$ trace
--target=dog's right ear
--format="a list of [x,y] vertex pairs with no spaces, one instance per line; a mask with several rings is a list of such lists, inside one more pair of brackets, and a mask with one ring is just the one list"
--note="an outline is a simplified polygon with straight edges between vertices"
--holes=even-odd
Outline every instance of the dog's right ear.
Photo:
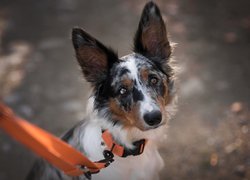
[[79,28],[73,28],[72,33],[72,37],[73,45],[75,49],[76,55],[78,62],[82,69],[84,75],[87,81],[93,83],[91,84],[96,84],[105,80],[107,76],[107,73],[109,69],[113,64],[114,62],[118,61],[118,58],[116,53],[115,53],[110,49],[106,47],[101,43],[97,40],[81,29]]

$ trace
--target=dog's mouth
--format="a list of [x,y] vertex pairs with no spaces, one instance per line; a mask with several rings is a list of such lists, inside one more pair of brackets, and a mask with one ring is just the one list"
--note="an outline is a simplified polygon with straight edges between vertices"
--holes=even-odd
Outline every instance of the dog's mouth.
[[165,120],[164,122],[160,122],[162,123],[156,125],[150,126],[145,123],[144,124],[143,126],[142,126],[137,127],[142,131],[147,131],[156,129],[166,124]]

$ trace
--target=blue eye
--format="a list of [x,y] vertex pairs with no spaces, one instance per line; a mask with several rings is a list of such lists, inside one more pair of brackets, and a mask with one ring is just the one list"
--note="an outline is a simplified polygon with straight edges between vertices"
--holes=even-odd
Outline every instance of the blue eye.
[[121,88],[119,91],[120,96],[121,95],[125,95],[127,93],[127,89],[125,88]]

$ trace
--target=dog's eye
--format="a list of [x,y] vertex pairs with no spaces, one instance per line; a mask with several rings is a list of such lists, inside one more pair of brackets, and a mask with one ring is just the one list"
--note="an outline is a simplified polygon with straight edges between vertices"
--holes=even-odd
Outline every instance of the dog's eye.
[[120,96],[121,95],[125,95],[127,93],[127,89],[125,88],[121,88],[119,91]]
[[158,78],[154,77],[151,77],[150,80],[150,84],[152,85],[156,85],[158,82],[159,81]]

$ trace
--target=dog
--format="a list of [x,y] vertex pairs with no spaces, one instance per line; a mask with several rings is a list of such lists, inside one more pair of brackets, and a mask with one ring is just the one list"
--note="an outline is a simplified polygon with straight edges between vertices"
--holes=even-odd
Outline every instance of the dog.
[[[158,7],[154,2],[148,2],[144,7],[134,40],[134,46],[133,53],[120,58],[113,50],[107,47],[83,30],[75,27],[72,31],[72,39],[77,59],[86,80],[91,84],[92,90],[92,94],[89,99],[85,119],[67,132],[62,139],[80,151],[92,161],[98,161],[105,158],[104,153],[107,147],[102,137],[103,131],[108,131],[112,136],[115,142],[126,149],[127,154],[126,157],[120,157],[114,154],[113,162],[106,168],[95,174],[82,175],[78,177],[71,177],[66,175],[43,160],[37,161],[26,179],[44,180],[73,179],[114,180],[119,179],[148,180],[159,179],[159,172],[164,167],[164,162],[158,151],[159,146],[165,139],[167,127],[167,123],[173,115],[175,111],[175,101],[176,97],[175,84],[175,70],[171,62],[172,45],[168,39],[166,27]],[[144,150],[134,155],[135,142],[141,142],[143,139]]]

